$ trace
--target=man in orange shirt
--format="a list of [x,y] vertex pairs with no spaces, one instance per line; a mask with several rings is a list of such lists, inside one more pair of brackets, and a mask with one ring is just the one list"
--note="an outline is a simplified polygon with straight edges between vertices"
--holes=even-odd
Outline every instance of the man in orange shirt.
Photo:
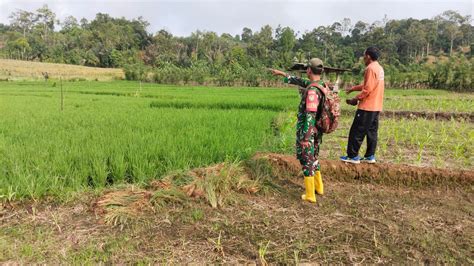
[[[351,99],[345,101],[351,105],[359,105],[355,117],[350,130],[347,148],[347,156],[339,157],[343,161],[356,164],[361,162],[376,163],[375,155],[379,121],[379,115],[383,107],[384,83],[384,70],[377,61],[380,55],[379,49],[373,47],[368,47],[364,53],[364,62],[366,66],[363,84],[346,89],[348,94],[354,91],[361,91],[358,95]],[[367,137],[367,149],[364,157],[360,158],[358,155],[360,147],[365,137]]]

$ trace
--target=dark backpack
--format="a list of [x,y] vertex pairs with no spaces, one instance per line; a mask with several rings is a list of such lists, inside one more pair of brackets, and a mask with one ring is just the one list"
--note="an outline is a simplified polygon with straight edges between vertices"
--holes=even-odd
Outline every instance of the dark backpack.
[[338,126],[338,122],[340,115],[340,99],[337,93],[332,90],[326,83],[324,87],[317,83],[313,83],[308,87],[316,87],[322,94],[322,100],[319,105],[318,110],[318,114],[316,122],[318,129],[325,133],[330,133],[336,130]]

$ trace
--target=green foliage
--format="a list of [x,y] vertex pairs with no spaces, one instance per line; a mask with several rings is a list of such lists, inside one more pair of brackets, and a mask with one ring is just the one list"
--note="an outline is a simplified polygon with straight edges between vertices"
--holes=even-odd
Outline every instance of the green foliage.
[[472,86],[472,78],[474,75],[474,59],[472,58],[469,60],[462,56],[458,56],[456,57],[452,57],[448,60],[436,62],[433,67],[430,68],[428,77],[429,85],[435,88],[448,89],[458,91],[469,91],[473,92],[474,90]]
[[232,85],[232,83],[236,78],[234,72],[231,71],[227,68],[221,68],[217,76],[217,81],[220,86],[228,86]]
[[136,63],[138,64],[134,64],[126,65],[124,67],[125,79],[128,80],[144,80],[148,71],[147,68],[147,67],[140,63]]
[[[470,16],[464,16],[454,11],[447,11],[432,19],[414,19],[390,20],[386,18],[381,22],[368,23],[360,21],[353,24],[349,18],[326,26],[320,25],[300,35],[289,27],[279,26],[275,29],[266,24],[256,32],[244,27],[241,35],[235,38],[226,33],[219,36],[216,32],[198,30],[185,37],[178,37],[165,30],[160,30],[154,35],[146,31],[148,23],[140,18],[131,20],[111,17],[107,14],[99,13],[90,22],[84,19],[80,23],[71,15],[61,23],[61,31],[55,30],[58,23],[55,13],[45,5],[35,11],[19,10],[11,14],[11,25],[0,25],[0,44],[5,44],[0,50],[0,56],[11,59],[30,60],[90,66],[124,68],[128,79],[170,84],[213,84],[221,86],[245,85],[250,86],[266,86],[275,80],[264,71],[265,67],[285,69],[295,61],[304,61],[312,57],[320,57],[326,65],[353,69],[354,76],[345,80],[359,81],[365,67],[360,59],[367,46],[376,46],[382,50],[381,62],[386,69],[386,78],[388,85],[403,88],[420,88],[429,86],[452,90],[472,90],[471,74],[472,38],[474,31]],[[455,59],[450,63],[438,63],[432,68],[433,55],[439,60],[447,55]],[[143,73],[141,64],[150,67]]]

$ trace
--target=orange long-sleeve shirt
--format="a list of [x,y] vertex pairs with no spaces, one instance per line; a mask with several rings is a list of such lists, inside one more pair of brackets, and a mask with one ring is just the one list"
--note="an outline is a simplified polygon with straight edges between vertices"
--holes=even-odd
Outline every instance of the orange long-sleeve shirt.
[[370,63],[365,70],[364,79],[364,83],[360,85],[353,87],[353,90],[362,91],[356,97],[359,101],[358,105],[358,109],[369,111],[382,111],[383,107],[384,85],[384,71],[382,67],[377,61],[373,61],[375,62]]

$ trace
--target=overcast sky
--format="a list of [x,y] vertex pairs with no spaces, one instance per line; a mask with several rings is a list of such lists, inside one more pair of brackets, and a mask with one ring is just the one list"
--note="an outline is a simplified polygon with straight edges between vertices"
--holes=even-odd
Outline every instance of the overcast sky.
[[123,17],[130,19],[141,16],[151,24],[148,30],[153,33],[161,29],[166,29],[174,35],[185,36],[198,29],[221,33],[240,34],[245,26],[255,31],[268,24],[275,28],[277,25],[288,26],[302,33],[322,25],[329,25],[346,17],[350,18],[353,24],[360,20],[370,23],[382,20],[386,13],[388,19],[418,18],[431,18],[447,10],[454,10],[459,12],[463,15],[473,15],[473,9],[472,0],[380,0],[376,1],[372,0],[324,0],[279,0],[275,1],[263,0],[179,0],[175,1],[167,0],[152,1],[148,0],[47,0],[0,0],[0,23],[9,23],[9,15],[18,9],[34,11],[46,3],[56,14],[60,21],[71,14],[79,20],[83,18],[90,20],[94,18],[96,13],[107,13],[115,17]]

